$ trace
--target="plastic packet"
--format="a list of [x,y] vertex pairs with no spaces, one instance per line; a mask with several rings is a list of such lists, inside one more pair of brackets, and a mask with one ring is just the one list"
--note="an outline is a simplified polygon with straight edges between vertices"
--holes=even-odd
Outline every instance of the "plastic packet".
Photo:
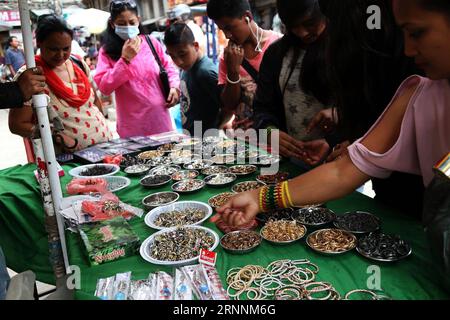
[[149,282],[151,289],[150,300],[156,300],[157,284],[157,274],[151,273],[150,273],[147,280]]
[[202,265],[202,266],[207,277],[209,281],[212,294],[214,300],[230,300],[226,290],[224,288],[218,272],[216,268],[211,266],[206,265]]
[[193,294],[191,285],[189,279],[187,279],[185,274],[180,269],[176,269],[175,272],[175,279],[174,296],[174,300],[193,300]]
[[129,300],[151,300],[152,298],[152,289],[151,284],[149,280],[138,280],[136,281],[131,281],[130,288],[130,293],[128,299]]
[[112,300],[113,298],[114,282],[115,276],[110,276],[112,277],[98,279],[95,294],[95,296],[101,299],[102,300]]
[[156,296],[156,300],[173,300],[173,292],[174,282],[173,277],[168,274],[165,272],[158,272],[157,275],[157,285]]
[[127,272],[125,273],[120,273],[116,274],[114,282],[114,288],[113,299],[116,300],[127,300],[129,294],[131,278],[131,272]]
[[210,285],[205,273],[201,265],[186,266],[181,268],[185,275],[189,280],[192,288],[198,300],[213,300],[212,294],[210,289]]

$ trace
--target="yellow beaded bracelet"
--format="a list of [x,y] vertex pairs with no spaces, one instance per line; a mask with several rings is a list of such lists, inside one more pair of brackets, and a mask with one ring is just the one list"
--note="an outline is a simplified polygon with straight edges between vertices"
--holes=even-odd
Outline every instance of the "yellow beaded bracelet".
[[260,212],[265,212],[264,204],[263,200],[264,194],[265,189],[263,187],[259,192],[259,202]]

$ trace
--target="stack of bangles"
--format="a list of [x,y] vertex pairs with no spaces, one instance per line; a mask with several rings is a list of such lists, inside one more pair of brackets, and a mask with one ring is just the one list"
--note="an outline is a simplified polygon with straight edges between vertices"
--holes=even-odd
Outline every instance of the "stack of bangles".
[[268,212],[279,209],[283,209],[295,206],[290,195],[288,181],[285,181],[274,186],[265,186],[259,190],[259,202],[260,212]]

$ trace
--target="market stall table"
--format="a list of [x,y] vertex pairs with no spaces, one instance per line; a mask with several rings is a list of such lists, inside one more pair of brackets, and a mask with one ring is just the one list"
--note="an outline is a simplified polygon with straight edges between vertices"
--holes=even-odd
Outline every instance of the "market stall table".
[[[327,203],[327,207],[339,214],[355,210],[360,210],[374,213],[381,219],[383,233],[398,234],[412,246],[413,254],[406,259],[395,263],[378,263],[362,257],[354,250],[345,254],[336,256],[326,256],[315,252],[306,245],[305,238],[294,244],[286,246],[275,246],[265,241],[254,251],[245,255],[233,255],[226,252],[219,246],[216,250],[218,257],[216,265],[225,287],[226,274],[229,269],[254,264],[265,267],[273,261],[283,259],[308,259],[321,268],[317,280],[329,282],[343,295],[354,289],[367,289],[368,284],[373,283],[375,266],[379,266],[380,285],[385,294],[395,299],[449,299],[450,295],[441,285],[436,266],[433,262],[423,229],[419,222],[405,215],[395,211],[359,193],[353,193],[345,198]],[[44,215],[37,182],[33,175],[34,165],[12,167],[0,172],[0,242],[6,257],[8,266],[18,272],[30,269],[35,272],[39,281],[54,283],[52,270],[48,260],[48,244],[43,222]],[[160,271],[173,272],[173,268],[159,266],[148,263],[138,253],[134,256],[96,266],[90,266],[79,235],[66,231],[70,264],[79,266],[81,274],[81,288],[76,291],[76,299],[95,299],[94,293],[97,280],[123,272],[132,271],[132,279],[146,279],[149,273]],[[171,183],[161,188],[149,190],[140,186],[138,178],[130,177],[132,181],[130,186],[116,193],[121,200],[134,206],[142,208],[142,199],[152,193],[170,190]],[[230,187],[220,188],[206,187],[197,193],[182,195],[178,201],[195,200],[207,203],[209,198],[223,192],[230,191]],[[139,237],[142,242],[155,231],[146,226],[143,217],[129,220],[133,230]],[[281,170],[291,173],[291,178],[301,170],[291,163],[282,162]],[[63,187],[72,179],[67,172],[77,165],[71,164],[64,167],[66,174],[61,180]],[[237,182],[256,179],[257,173],[251,176],[238,178]],[[204,225],[222,234],[213,223],[207,221]],[[126,175],[122,171],[118,175]]]

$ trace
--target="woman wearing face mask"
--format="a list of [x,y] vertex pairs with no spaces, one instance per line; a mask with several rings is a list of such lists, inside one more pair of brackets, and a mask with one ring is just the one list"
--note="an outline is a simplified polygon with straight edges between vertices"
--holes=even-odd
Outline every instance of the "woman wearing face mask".
[[99,89],[103,94],[108,95],[115,91],[117,108],[117,130],[120,136],[124,138],[134,136],[151,135],[173,130],[172,123],[168,109],[179,102],[179,75],[170,58],[165,53],[159,42],[152,37],[148,36],[161,62],[168,74],[170,88],[167,97],[159,74],[160,68],[150,47],[145,36],[140,35],[140,18],[138,14],[136,3],[132,0],[113,0],[110,5],[111,16],[103,38],[102,47],[99,53],[95,79]]
[[281,19],[287,29],[287,33],[283,38],[271,45],[265,54],[261,67],[255,100],[253,105],[254,111],[253,121],[255,129],[280,129],[272,132],[279,134],[280,148],[280,155],[301,160],[302,156],[302,141],[307,141],[324,137],[320,132],[307,133],[307,125],[317,112],[327,107],[330,102],[330,91],[324,77],[325,71],[324,44],[326,33],[326,19],[322,14],[317,0],[303,0],[299,1],[283,0],[277,0],[277,8]]
[[[88,66],[81,60],[71,55],[71,45],[73,38],[73,31],[69,29],[65,21],[54,15],[48,15],[39,19],[36,31],[36,41],[41,54],[36,56],[36,65],[42,68],[46,79],[44,91],[50,98],[48,105],[49,118],[53,125],[55,131],[55,148],[57,153],[66,152],[72,152],[92,145],[110,140],[112,135],[107,126],[106,120],[100,110],[101,106],[96,100],[96,96],[92,88],[89,70]],[[25,104],[24,108],[11,110],[9,116],[9,125],[11,132],[27,138],[32,137],[36,129],[36,120],[31,105]],[[19,71],[17,77],[25,70],[24,66]]]

